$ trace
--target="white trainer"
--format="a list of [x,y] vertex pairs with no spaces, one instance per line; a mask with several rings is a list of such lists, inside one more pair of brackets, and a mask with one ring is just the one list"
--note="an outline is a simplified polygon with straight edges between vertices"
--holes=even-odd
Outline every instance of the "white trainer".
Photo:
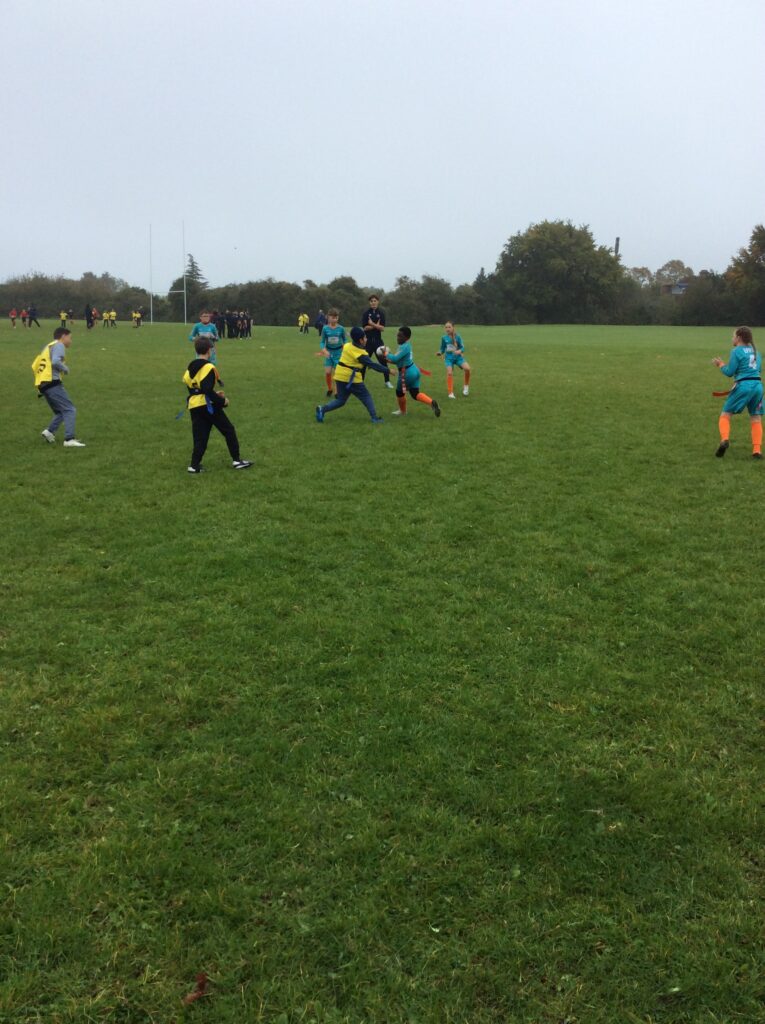
[[398,409],[393,411],[391,415],[395,416],[399,416],[406,415],[402,410]]
[[63,446],[67,447],[83,448],[87,446],[82,442],[74,438],[63,441]]
[[463,388],[462,392],[463,396],[468,396],[469,394],[469,386],[465,385]]
[[56,443],[55,435],[46,428],[41,432],[41,436],[49,443],[52,444]]
[[394,386],[390,380],[389,380],[385,382],[385,387],[389,389],[394,389]]
[[447,399],[455,399],[456,395],[455,397],[454,393],[449,393],[447,397],[449,398]]

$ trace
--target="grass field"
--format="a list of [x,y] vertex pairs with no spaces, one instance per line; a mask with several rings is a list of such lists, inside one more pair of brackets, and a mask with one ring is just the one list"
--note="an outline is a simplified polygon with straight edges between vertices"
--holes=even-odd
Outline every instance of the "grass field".
[[[0,782],[2,790],[1,1022],[378,1024],[762,1022],[763,1006],[762,464],[751,461],[747,421],[737,417],[727,458],[714,459],[721,378],[708,361],[729,351],[729,330],[556,327],[462,329],[474,371],[470,398],[447,403],[435,327],[414,331],[414,351],[445,411],[438,421],[421,405],[399,420],[377,374],[369,383],[386,423],[374,428],[355,399],[319,427],[312,414],[324,391],[316,342],[287,329],[257,328],[253,340],[221,343],[219,365],[250,471],[232,472],[221,437],[212,437],[204,476],[187,475],[191,433],[180,378],[192,351],[182,325],[74,332],[67,386],[77,406],[82,451],[42,442],[48,407],[35,397],[29,363],[51,333],[1,327],[4,388]],[[202,970],[211,977],[209,997],[181,1006]]]

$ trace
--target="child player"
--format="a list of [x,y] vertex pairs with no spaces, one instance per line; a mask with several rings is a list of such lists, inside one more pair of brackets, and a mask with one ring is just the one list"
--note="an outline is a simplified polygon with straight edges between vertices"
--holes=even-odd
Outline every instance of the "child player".
[[218,390],[219,379],[217,370],[210,359],[212,342],[209,336],[201,335],[194,343],[197,356],[189,365],[182,379],[189,391],[187,402],[192,422],[193,450],[188,472],[192,474],[202,473],[201,462],[206,451],[211,430],[214,426],[225,438],[234,469],[240,470],[252,467],[252,462],[241,458],[236,430],[224,412],[229,403],[222,390]]
[[44,397],[54,415],[48,427],[42,431],[42,437],[50,444],[55,443],[57,429],[63,422],[65,431],[64,447],[73,448],[82,448],[86,445],[75,437],[76,409],[62,382],[62,375],[68,375],[69,369],[65,361],[66,353],[70,346],[72,335],[69,329],[64,326],[54,329],[52,342],[45,347],[32,363],[32,367],[35,377],[34,382],[40,396]]
[[322,423],[326,414],[344,406],[352,394],[360,400],[369,413],[372,423],[379,423],[383,421],[377,415],[373,400],[364,382],[363,373],[366,367],[386,374],[386,368],[382,365],[376,364],[367,354],[365,344],[365,333],[361,327],[355,326],[351,331],[351,340],[344,345],[335,372],[334,378],[337,391],[337,397],[327,405],[316,407],[316,421]]
[[731,416],[741,413],[745,408],[749,412],[752,444],[752,458],[762,460],[762,444],[763,386],[761,376],[761,355],[756,350],[751,329],[742,325],[736,329],[732,339],[733,346],[727,364],[717,356],[711,361],[728,377],[733,377],[735,382],[722,409],[719,419],[720,443],[715,453],[717,457],[723,457],[729,446]]
[[445,333],[442,337],[440,349],[436,354],[440,359],[443,355],[447,374],[447,390],[449,399],[454,399],[453,371],[455,365],[464,371],[464,384],[462,392],[464,396],[469,396],[470,366],[464,358],[464,346],[461,336],[456,332],[454,324],[448,320],[445,324]]
[[[385,311],[379,306],[379,295],[373,294],[369,296],[369,308],[363,313],[361,323],[365,333],[365,342],[367,353],[370,357],[377,355],[378,360],[382,365],[387,367],[385,356],[379,354],[379,350],[383,347],[384,343],[382,335],[386,325]],[[393,389],[390,379],[390,373],[386,371],[385,380],[385,387]]]
[[325,381],[327,389],[326,393],[327,397],[331,397],[333,393],[332,379],[335,369],[338,365],[343,348],[347,341],[344,327],[338,324],[339,312],[336,308],[330,308],[327,313],[328,323],[324,324],[321,331],[320,342],[322,346],[320,353],[324,358]]
[[437,402],[420,390],[420,381],[421,371],[414,362],[411,344],[411,329],[407,326],[401,326],[397,333],[398,350],[393,354],[385,346],[383,352],[388,362],[396,366],[398,370],[398,380],[396,388],[397,399],[399,408],[392,415],[405,415],[407,411],[406,400],[406,391],[410,393],[415,400],[432,407],[433,413],[438,418],[442,414]]
[[219,339],[217,328],[211,321],[211,314],[209,310],[202,310],[200,313],[200,321],[195,324],[189,336],[189,341],[193,343],[199,338],[203,337],[210,341],[211,345],[209,351],[209,362],[216,366],[217,361],[216,352],[216,344]]

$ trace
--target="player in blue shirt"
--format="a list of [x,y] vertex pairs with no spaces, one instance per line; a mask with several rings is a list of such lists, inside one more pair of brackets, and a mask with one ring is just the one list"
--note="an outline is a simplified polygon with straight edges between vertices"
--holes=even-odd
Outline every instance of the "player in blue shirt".
[[216,345],[219,339],[217,327],[211,321],[211,314],[209,310],[204,310],[200,312],[200,321],[194,325],[189,336],[189,341],[194,344],[198,338],[204,337],[212,343],[209,353],[208,359],[211,364],[216,365],[217,361]]
[[396,366],[398,370],[398,380],[396,388],[397,399],[399,408],[392,415],[406,415],[407,410],[406,397],[406,391],[416,400],[431,407],[435,416],[440,417],[441,411],[437,402],[420,390],[421,369],[414,362],[411,343],[411,329],[407,326],[402,326],[398,331],[397,336],[398,350],[392,354],[387,347],[381,346],[382,350],[381,354],[385,355],[389,363]]
[[322,326],[320,342],[322,346],[320,354],[324,356],[325,380],[327,389],[326,394],[329,398],[333,393],[333,377],[335,369],[339,362],[343,347],[346,343],[347,339],[344,327],[338,323],[339,317],[339,310],[332,308],[327,311],[328,323]]
[[464,344],[451,321],[446,321],[445,326],[446,333],[442,336],[440,350],[435,354],[439,357],[444,357],[447,374],[447,390],[449,399],[454,399],[453,374],[454,365],[461,368],[464,374],[463,396],[468,396],[471,367],[464,358]]
[[736,329],[732,339],[733,346],[727,364],[718,356],[711,361],[728,377],[734,377],[734,384],[728,395],[719,418],[720,443],[715,453],[717,457],[723,457],[729,446],[731,416],[741,413],[746,408],[750,416],[752,447],[752,458],[762,460],[762,443],[763,387],[761,375],[761,355],[756,349],[750,328],[743,326]]

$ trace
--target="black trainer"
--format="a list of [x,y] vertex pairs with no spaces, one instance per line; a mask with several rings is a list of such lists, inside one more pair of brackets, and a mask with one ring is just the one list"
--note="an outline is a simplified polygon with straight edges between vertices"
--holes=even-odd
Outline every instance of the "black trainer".
[[752,454],[752,458],[756,460],[762,460],[763,456],[761,452],[755,452]]
[[188,474],[198,474],[204,472],[203,467],[197,467],[189,466],[187,470]]
[[249,468],[253,465],[253,462],[248,460],[237,460],[232,462],[232,467],[236,470],[240,470],[244,469]]
[[436,418],[440,417],[441,413],[441,410],[437,402],[433,399],[432,404],[433,411]]
[[714,455],[719,458],[723,457],[729,447],[729,440],[725,440],[720,443]]

